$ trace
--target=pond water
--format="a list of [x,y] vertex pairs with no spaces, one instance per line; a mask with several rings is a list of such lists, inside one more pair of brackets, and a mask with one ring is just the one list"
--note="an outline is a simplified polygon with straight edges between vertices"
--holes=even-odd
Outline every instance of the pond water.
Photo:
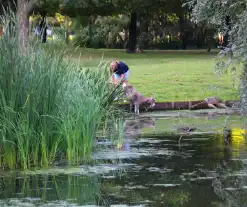
[[[205,116],[199,118],[188,116],[168,116],[162,117],[158,114],[152,114],[152,118],[140,121],[129,120],[125,127],[133,126],[134,130],[126,129],[126,136],[120,149],[116,149],[108,140],[99,140],[97,151],[92,155],[95,159],[95,165],[84,165],[76,168],[56,167],[31,173],[12,172],[2,173],[0,184],[0,206],[120,206],[162,206],[173,207],[177,206],[190,207],[243,207],[247,206],[247,154],[245,140],[241,126],[242,120],[235,115],[228,116],[224,115],[215,116],[211,119]],[[230,143],[226,143],[221,131],[227,117],[229,121],[229,126],[232,130]],[[196,128],[193,132],[188,131],[182,132],[177,129],[192,125]]]

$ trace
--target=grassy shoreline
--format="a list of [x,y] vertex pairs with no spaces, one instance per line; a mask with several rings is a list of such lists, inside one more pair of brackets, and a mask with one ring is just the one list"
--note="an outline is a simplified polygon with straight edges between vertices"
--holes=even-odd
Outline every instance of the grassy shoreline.
[[[210,96],[219,96],[224,100],[239,100],[239,91],[238,87],[239,81],[239,70],[237,70],[236,81],[233,81],[234,75],[230,72],[226,72],[220,77],[218,77],[214,69],[216,62],[216,58],[219,50],[212,50],[210,53],[205,50],[148,50],[143,53],[131,54],[119,49],[100,49],[76,48],[69,46],[66,49],[66,53],[65,58],[68,60],[78,61],[79,60],[84,67],[95,68],[103,61],[107,63],[115,59],[123,61],[129,65],[131,72],[130,79],[130,83],[134,85],[141,93],[147,96],[152,96],[154,92],[156,93],[157,101],[162,102],[187,101],[202,100]],[[56,50],[60,51],[62,49],[53,45],[45,46],[48,51]]]

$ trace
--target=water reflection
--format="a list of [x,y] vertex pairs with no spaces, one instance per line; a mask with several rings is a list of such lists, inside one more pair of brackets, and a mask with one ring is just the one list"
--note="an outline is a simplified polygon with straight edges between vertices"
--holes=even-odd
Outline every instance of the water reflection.
[[[18,206],[17,203],[22,202],[38,205],[50,204],[50,206],[74,206],[78,205],[83,206],[89,205],[102,206],[109,206],[115,204],[124,204],[130,206],[144,206],[192,207],[205,206],[210,207],[221,206],[238,207],[247,206],[247,158],[245,136],[245,130],[234,128],[223,133],[213,134],[199,134],[187,133],[181,141],[181,147],[178,146],[179,134],[168,135],[166,134],[149,137],[135,138],[131,131],[134,128],[140,131],[147,129],[153,130],[155,125],[155,121],[151,120],[149,122],[136,120],[125,123],[125,129],[126,135],[123,144],[122,150],[117,150],[115,146],[99,149],[95,153],[95,159],[98,159],[97,165],[91,166],[83,166],[79,169],[67,170],[69,173],[65,174],[60,171],[55,174],[52,170],[34,175],[27,175],[23,176],[19,173],[4,175],[1,178],[0,187],[0,206],[6,206],[12,202],[12,206]],[[104,160],[112,161],[111,165],[106,163],[105,164]],[[119,162],[112,162],[119,156]],[[227,136],[228,142],[225,141]],[[123,173],[123,166],[125,166]]]
[[165,191],[162,190],[162,186],[152,192],[150,188],[146,188],[146,193],[138,193],[138,187],[132,188],[128,185],[123,186],[116,184],[112,179],[103,179],[97,176],[59,175],[54,176],[48,175],[44,176],[40,175],[31,175],[33,176],[16,177],[12,176],[3,178],[1,184],[5,185],[0,194],[1,199],[0,202],[1,206],[8,205],[21,206],[25,204],[28,206],[32,206],[31,204],[38,206],[42,206],[45,204],[51,204],[48,206],[87,206],[91,205],[98,206],[109,206],[111,202],[116,203],[130,203],[128,204],[140,203],[145,204],[159,203],[163,205],[181,206],[185,203],[188,202],[190,193],[176,188]]
[[127,138],[135,138],[139,136],[143,133],[143,130],[149,128],[153,129],[153,131],[155,131],[155,127],[156,121],[154,118],[148,118],[144,119],[140,119],[130,120],[126,120],[124,124],[124,131]]
[[217,143],[219,144],[215,146],[218,146],[221,150],[225,149],[231,155],[227,156],[232,159],[235,158],[241,158],[243,154],[244,158],[246,156],[245,152],[246,146],[246,135],[247,131],[245,129],[237,128],[230,129],[228,128],[224,128],[222,133],[216,135],[215,144]]
[[138,137],[142,134],[144,129],[151,128],[155,133],[155,119],[153,118],[149,118],[147,119],[138,119],[130,120],[132,119],[125,120],[124,125],[124,140],[118,145],[118,149],[123,150],[121,151],[126,151],[130,152],[131,150],[131,139],[134,139]]
[[240,154],[241,149],[243,149],[244,148],[246,144],[246,139],[245,141],[246,135],[246,130],[245,130],[238,128],[234,128],[233,130],[232,128],[231,137],[231,143],[233,150],[234,148],[233,156],[236,157],[241,157],[241,152]]
[[69,203],[75,203],[81,205],[96,205],[103,201],[100,194],[101,188],[101,183],[99,177],[95,176],[91,177],[91,176],[65,175],[59,175],[55,176],[47,175],[35,175],[29,176],[17,177],[14,176],[2,178],[1,183],[2,188],[1,191],[0,196],[3,200],[13,198],[17,199],[21,202],[29,200],[30,203],[38,205],[45,202],[54,201],[66,201]]

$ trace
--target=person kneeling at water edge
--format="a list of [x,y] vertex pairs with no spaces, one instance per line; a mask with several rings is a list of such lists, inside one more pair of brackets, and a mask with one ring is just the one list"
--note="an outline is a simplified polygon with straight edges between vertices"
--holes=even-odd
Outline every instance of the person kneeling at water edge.
[[123,83],[127,85],[128,84],[129,74],[130,74],[129,67],[124,63],[120,61],[113,61],[110,66],[111,71],[112,75],[112,81],[115,86],[117,86],[123,79]]

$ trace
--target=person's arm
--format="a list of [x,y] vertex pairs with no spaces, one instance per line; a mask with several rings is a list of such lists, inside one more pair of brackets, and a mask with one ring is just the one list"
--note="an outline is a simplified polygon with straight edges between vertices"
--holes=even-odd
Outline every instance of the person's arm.
[[118,83],[115,79],[114,74],[112,74],[111,79],[111,83],[113,83],[116,87],[118,84]]
[[[114,85],[116,86],[120,83],[116,80],[115,81],[114,72],[112,75],[112,80]],[[117,64],[119,64],[119,61],[116,61]],[[119,66],[120,65],[117,65],[117,69]]]
[[118,81],[114,79],[116,78],[113,78],[113,79],[113,83],[116,87],[118,85]]
[[125,74],[122,74],[121,77],[121,81],[124,80],[125,76]]
[[[124,73],[123,75],[122,73],[120,82],[124,80],[126,75]],[[127,68],[128,70],[128,66],[124,63],[123,62],[122,68],[123,66],[125,70]]]
[[113,73],[111,76],[112,83],[116,82],[115,81],[115,78]]

